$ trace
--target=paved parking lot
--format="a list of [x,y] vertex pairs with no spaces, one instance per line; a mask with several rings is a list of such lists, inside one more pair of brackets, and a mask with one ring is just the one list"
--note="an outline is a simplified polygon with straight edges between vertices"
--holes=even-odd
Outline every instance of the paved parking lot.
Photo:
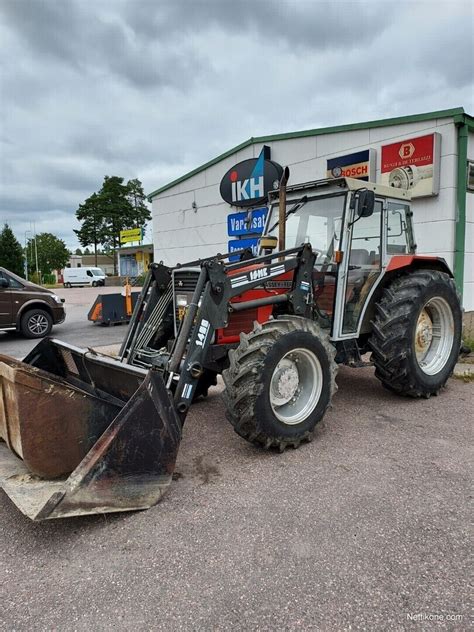
[[[53,291],[59,296],[65,299],[66,317],[65,322],[54,327],[51,335],[72,344],[84,347],[93,347],[119,343],[123,340],[126,330],[126,325],[117,325],[109,327],[104,327],[93,323],[87,320],[87,315],[94,301],[98,294],[120,293],[121,287],[109,287],[95,288],[90,287],[86,288],[75,288],[67,289],[59,288]],[[38,340],[29,340],[16,333],[8,332],[0,332],[0,353],[22,359],[38,342]],[[136,288],[132,291],[140,291]]]
[[342,367],[338,377],[339,390],[314,442],[282,454],[264,453],[239,438],[225,420],[217,386],[207,400],[196,403],[187,419],[176,470],[178,474],[162,504],[145,512],[71,519],[35,524],[22,516],[2,492],[0,496],[0,566],[3,576],[0,585],[0,626],[6,630],[276,630],[406,630],[468,629],[469,586],[468,559],[470,549],[468,504],[470,499],[473,385],[452,379],[441,396],[427,400],[409,400],[394,396],[379,386],[370,368],[355,370]]

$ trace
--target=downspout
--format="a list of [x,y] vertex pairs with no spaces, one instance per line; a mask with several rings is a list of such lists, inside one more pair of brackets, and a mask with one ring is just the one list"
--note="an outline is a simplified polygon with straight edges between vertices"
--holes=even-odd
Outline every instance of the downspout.
[[456,204],[455,248],[454,263],[454,277],[459,292],[463,297],[464,275],[465,245],[466,223],[466,201],[467,179],[467,159],[468,137],[468,126],[463,115],[455,118],[455,123],[457,127],[458,143],[458,150]]

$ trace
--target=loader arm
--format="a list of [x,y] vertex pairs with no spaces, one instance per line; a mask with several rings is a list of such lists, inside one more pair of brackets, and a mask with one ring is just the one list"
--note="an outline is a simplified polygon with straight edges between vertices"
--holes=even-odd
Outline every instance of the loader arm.
[[[312,272],[315,260],[310,244],[305,244],[300,247],[228,265],[218,260],[210,260],[203,263],[194,294],[171,352],[164,374],[165,382],[169,389],[175,376],[180,374],[174,396],[176,410],[183,423],[191,403],[199,380],[203,373],[208,352],[216,330],[227,327],[230,312],[235,309],[241,311],[252,307],[282,303],[288,303],[290,312],[310,318],[313,306]],[[231,299],[268,281],[294,270],[292,286],[288,293],[232,304]]]

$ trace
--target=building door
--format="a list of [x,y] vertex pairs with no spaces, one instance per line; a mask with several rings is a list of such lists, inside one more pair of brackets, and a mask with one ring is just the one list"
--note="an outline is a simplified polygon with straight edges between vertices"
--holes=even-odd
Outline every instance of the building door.
[[136,260],[134,255],[120,255],[120,276],[126,276],[133,277],[138,275],[138,268]]

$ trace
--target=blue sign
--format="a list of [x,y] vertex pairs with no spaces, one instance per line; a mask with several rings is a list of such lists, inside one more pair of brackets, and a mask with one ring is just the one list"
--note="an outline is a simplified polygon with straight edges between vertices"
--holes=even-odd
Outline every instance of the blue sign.
[[[228,241],[228,252],[233,252],[241,250],[247,248],[252,248],[253,256],[258,256],[258,246],[259,238],[248,238],[250,239],[232,240]],[[239,255],[229,256],[229,261],[239,261]]]
[[267,212],[267,208],[265,207],[246,212],[241,212],[228,215],[227,219],[228,233],[229,236],[237,236],[255,234],[262,234],[264,229]]

